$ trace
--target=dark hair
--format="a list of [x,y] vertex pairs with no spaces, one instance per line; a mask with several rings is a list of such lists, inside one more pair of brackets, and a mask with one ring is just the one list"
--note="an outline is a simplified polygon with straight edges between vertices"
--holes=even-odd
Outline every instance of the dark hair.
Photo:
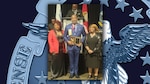
[[60,26],[60,30],[62,30],[62,25],[60,21],[56,20],[54,23],[55,25],[55,23],[59,25]]

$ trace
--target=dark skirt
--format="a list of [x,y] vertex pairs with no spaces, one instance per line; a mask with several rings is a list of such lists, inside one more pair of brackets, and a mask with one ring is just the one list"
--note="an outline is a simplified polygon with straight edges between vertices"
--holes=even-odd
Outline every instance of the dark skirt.
[[58,53],[60,54],[52,55],[51,67],[51,71],[50,69],[51,73],[51,76],[55,78],[58,77],[59,77],[66,74],[65,67],[65,57],[63,53]]
[[100,68],[100,63],[101,63],[97,55],[91,54],[87,54],[86,61],[86,66],[89,68]]

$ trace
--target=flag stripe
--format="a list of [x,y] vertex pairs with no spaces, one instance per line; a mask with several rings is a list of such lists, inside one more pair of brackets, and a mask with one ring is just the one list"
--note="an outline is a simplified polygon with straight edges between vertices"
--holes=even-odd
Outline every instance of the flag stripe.
[[83,23],[86,27],[88,31],[88,9],[87,4],[83,4],[82,7],[82,13],[84,17],[84,21],[85,20]]
[[61,23],[62,15],[61,8],[61,4],[57,4],[56,7],[56,17],[55,15],[56,20],[60,21]]

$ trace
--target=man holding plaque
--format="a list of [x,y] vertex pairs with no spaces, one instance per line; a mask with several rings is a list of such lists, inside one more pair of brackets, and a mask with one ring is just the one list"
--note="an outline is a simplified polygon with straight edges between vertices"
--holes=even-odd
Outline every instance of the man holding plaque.
[[[86,33],[85,34],[84,26],[78,23],[77,24],[78,18],[76,15],[72,15],[71,18],[72,23],[67,25],[65,29],[64,36],[64,40],[65,40],[67,44],[67,48],[69,57],[70,67],[70,77],[68,78],[73,78],[75,76],[77,78],[79,78],[78,71],[78,65],[79,57],[81,46],[83,43],[84,42]],[[82,39],[81,37],[82,34]]]

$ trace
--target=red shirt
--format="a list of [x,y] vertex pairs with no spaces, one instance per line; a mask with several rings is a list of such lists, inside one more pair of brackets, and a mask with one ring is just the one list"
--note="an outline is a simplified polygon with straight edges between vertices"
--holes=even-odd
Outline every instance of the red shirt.
[[[48,38],[49,50],[50,53],[59,53],[59,42],[57,38],[56,34],[54,30],[50,30],[48,34]],[[66,52],[65,45],[65,44],[64,41],[62,47],[63,45],[63,52],[65,53]],[[62,33],[63,34],[64,34],[63,30]]]

